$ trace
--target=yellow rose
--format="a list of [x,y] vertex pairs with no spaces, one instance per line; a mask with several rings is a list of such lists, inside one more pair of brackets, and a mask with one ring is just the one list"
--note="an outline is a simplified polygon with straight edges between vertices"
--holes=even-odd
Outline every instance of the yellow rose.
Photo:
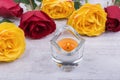
[[88,3],[84,5],[79,9],[73,12],[73,14],[69,17],[68,21],[68,25],[71,25],[78,33],[82,35],[93,36],[97,36],[103,33],[104,31],[105,33],[105,26],[106,18],[107,14],[105,13],[104,8],[103,10],[100,4],[90,4]]
[[65,18],[69,17],[75,9],[74,8],[74,2],[71,0],[43,0],[41,8],[42,10],[43,11],[49,15],[50,17],[54,19]]
[[0,61],[7,62],[13,61],[14,60],[20,57],[20,55],[24,52],[25,48],[25,41],[24,32],[14,24],[12,23],[4,22],[0,24]]

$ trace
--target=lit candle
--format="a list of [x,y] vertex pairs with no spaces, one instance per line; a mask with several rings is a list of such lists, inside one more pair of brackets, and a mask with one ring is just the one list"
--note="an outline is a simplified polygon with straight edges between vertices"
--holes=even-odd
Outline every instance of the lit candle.
[[68,51],[68,52],[73,50],[74,49],[78,46],[78,42],[71,38],[66,38],[59,40],[58,43],[59,46],[66,51]]

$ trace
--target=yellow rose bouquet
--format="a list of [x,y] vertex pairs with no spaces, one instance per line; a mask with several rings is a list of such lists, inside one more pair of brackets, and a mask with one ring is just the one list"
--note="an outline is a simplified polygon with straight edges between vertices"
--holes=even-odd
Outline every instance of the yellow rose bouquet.
[[25,41],[24,32],[14,24],[13,23],[3,22],[4,23],[0,23],[0,61],[5,62],[9,62],[14,60],[20,57],[23,53],[25,49],[25,44],[26,46]]
[[72,13],[75,9],[74,6],[74,2],[71,0],[43,0],[42,3],[41,10],[48,14],[51,18],[56,19],[64,18],[68,18]]
[[106,13],[102,8],[100,4],[91,4],[87,3],[81,7],[77,10],[73,12],[73,14],[69,17],[68,21],[68,25],[71,25],[78,33],[82,35],[93,36],[97,36],[103,33],[104,31],[105,33],[105,24],[107,19],[106,18],[107,14]]

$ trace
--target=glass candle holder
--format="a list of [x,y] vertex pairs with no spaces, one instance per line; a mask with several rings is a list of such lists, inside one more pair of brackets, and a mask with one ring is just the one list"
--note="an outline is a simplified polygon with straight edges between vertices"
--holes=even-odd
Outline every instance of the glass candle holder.
[[67,71],[71,71],[76,67],[74,66],[78,66],[78,64],[81,60],[83,56],[84,44],[85,40],[70,26],[67,25],[67,26],[61,28],[56,32],[54,36],[50,42],[51,42],[52,57],[53,61],[55,61],[59,67],[63,70],[69,72]]

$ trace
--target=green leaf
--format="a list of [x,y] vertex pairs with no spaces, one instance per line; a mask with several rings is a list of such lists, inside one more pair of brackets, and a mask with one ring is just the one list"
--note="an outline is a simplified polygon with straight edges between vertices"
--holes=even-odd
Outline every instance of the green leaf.
[[113,4],[120,6],[120,0],[115,0],[115,3]]
[[37,7],[37,3],[36,5],[35,0],[13,0],[16,2],[20,3],[31,4],[29,5],[33,8],[31,9],[35,9]]
[[38,6],[37,5],[34,0],[29,0],[30,2],[30,6],[31,4],[32,9],[34,9]]
[[4,22],[8,22],[12,23],[13,22],[9,20],[4,18],[4,19],[1,20],[0,23]]
[[115,2],[120,2],[120,0],[115,0]]
[[42,2],[42,0],[37,0],[38,2]]
[[88,3],[88,0],[85,0],[85,3]]
[[16,2],[21,3],[30,4],[29,0],[13,0]]
[[81,4],[79,1],[77,2],[78,1],[74,2],[74,6],[76,10],[80,8]]

